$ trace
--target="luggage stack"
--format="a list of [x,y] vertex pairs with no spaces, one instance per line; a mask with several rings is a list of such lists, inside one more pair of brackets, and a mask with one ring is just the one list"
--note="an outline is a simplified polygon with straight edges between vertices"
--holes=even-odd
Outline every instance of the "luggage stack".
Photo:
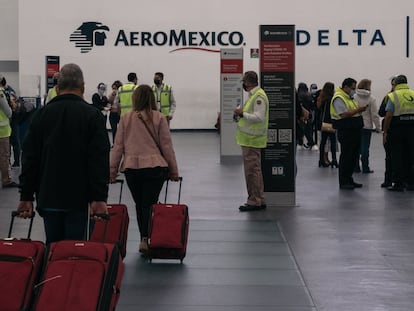
[[45,268],[40,283],[36,285],[38,291],[35,301],[33,311],[61,311],[82,310],[89,311],[93,310],[106,311],[110,311],[114,310],[119,298],[120,288],[124,267],[118,248],[116,244],[99,242],[66,240],[50,244],[48,251],[48,256]]
[[0,240],[0,309],[3,311],[10,311],[29,310],[31,304],[33,299],[34,286],[38,279],[41,271],[44,256],[45,246],[43,242],[39,241],[33,241],[30,239],[33,222],[35,214],[30,219],[28,234],[26,239],[21,239],[11,238],[15,216],[19,215],[13,211],[9,229],[8,238]]
[[[23,239],[11,238],[14,220],[18,213],[13,211],[8,237],[0,240],[0,311],[75,311],[111,311],[115,310],[120,294],[120,288],[124,270],[124,264],[122,259],[126,254],[126,245],[129,220],[126,206],[121,204],[108,204],[109,215],[99,215],[107,220],[96,222],[91,240],[83,241],[66,240],[52,243],[45,249],[44,242],[30,240],[34,216],[31,218],[27,238]],[[123,180],[119,180],[121,187],[119,201],[121,201]]]
[[189,227],[189,222],[188,207],[184,204],[180,204],[182,177],[180,177],[179,183],[178,200],[177,204],[167,204],[168,181],[167,179],[164,204],[160,203],[152,205],[149,223],[148,251],[147,256],[150,262],[155,258],[162,259],[178,259],[182,263],[184,258],[186,255]]
[[[65,240],[50,244],[47,250],[47,256],[45,266],[40,282],[36,286],[37,290],[33,311],[89,311],[93,310],[102,311],[114,311],[120,296],[120,288],[124,270],[124,264],[122,260],[126,253],[126,244],[129,219],[126,206],[119,204],[114,205],[108,204],[108,215],[96,215],[106,219],[96,222],[91,238],[84,241]],[[123,180],[118,180],[121,184],[119,201],[121,201],[123,185]]]

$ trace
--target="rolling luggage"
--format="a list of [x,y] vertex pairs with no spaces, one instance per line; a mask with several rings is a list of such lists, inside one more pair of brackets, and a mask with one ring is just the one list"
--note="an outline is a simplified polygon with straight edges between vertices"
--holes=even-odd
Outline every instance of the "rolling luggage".
[[28,235],[26,239],[19,239],[11,238],[11,234],[13,229],[14,220],[18,213],[13,211],[9,231],[8,238],[0,240],[0,310],[5,311],[19,311],[28,310],[32,300],[34,285],[38,280],[44,257],[44,243],[40,241],[32,241],[30,238],[34,216],[30,219],[30,223],[28,231]]
[[129,218],[127,206],[121,203],[123,187],[124,180],[118,178],[117,182],[121,184],[119,199],[119,204],[107,204],[108,210],[110,216],[109,221],[107,225],[107,229],[106,236],[104,235],[106,223],[101,221],[95,223],[92,235],[91,236],[90,241],[102,242],[104,241],[107,243],[116,243],[123,259],[126,255],[127,235],[128,234]]
[[37,286],[36,297],[33,311],[89,311],[93,310],[100,311],[110,311],[114,310],[118,301],[120,292],[120,287],[124,270],[124,265],[117,245],[112,243],[95,242],[87,241],[64,240],[50,244],[47,251],[47,260],[45,268],[39,284]]
[[152,205],[149,223],[148,252],[147,256],[150,262],[155,258],[162,259],[178,259],[182,262],[186,254],[189,226],[189,222],[188,209],[187,205],[180,204],[182,177],[180,177],[178,199],[178,204],[167,204],[168,180],[166,184],[165,197],[165,204],[160,203]]

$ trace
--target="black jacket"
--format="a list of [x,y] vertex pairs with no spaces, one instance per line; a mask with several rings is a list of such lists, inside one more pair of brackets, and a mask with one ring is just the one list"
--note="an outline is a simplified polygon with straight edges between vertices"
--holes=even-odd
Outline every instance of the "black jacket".
[[103,120],[103,114],[78,96],[70,94],[65,94],[56,97],[34,115],[33,119],[23,145],[22,162],[22,172],[20,176],[21,200],[32,200],[35,193],[37,202],[37,208],[41,210],[79,210],[87,207],[90,201],[107,201],[109,174],[109,156],[110,148],[108,136]]

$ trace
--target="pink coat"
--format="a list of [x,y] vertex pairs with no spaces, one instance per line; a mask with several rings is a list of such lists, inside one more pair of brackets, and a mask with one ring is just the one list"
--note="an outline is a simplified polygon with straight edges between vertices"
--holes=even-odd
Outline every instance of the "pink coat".
[[142,120],[138,118],[138,111],[132,111],[122,115],[117,130],[114,146],[112,150],[110,165],[110,174],[111,178],[116,178],[118,171],[123,172],[128,168],[135,169],[161,167],[168,167],[170,177],[178,177],[178,169],[175,154],[172,143],[169,127],[166,119],[159,111],[152,110],[152,124],[149,120],[149,114],[146,112],[141,112],[143,119],[147,124],[154,136],[158,141],[160,148],[159,148],[144,124]]

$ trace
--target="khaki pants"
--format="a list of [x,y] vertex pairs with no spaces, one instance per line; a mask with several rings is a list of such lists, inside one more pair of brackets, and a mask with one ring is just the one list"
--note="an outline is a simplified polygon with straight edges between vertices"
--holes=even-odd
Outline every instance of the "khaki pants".
[[265,204],[264,194],[264,190],[263,177],[261,167],[261,149],[259,148],[248,147],[242,146],[242,153],[244,165],[244,169],[246,184],[247,186],[248,198],[246,203],[249,205],[253,205],[258,206]]
[[2,185],[8,184],[11,182],[11,178],[10,157],[10,150],[9,137],[4,137],[6,138],[0,138],[0,170],[2,181]]

